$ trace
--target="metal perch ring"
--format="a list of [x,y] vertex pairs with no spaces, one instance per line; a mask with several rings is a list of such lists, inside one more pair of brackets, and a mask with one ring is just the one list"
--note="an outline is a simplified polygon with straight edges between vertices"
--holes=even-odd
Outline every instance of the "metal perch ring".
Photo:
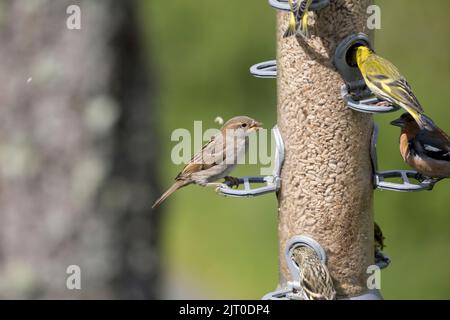
[[[427,190],[432,190],[436,182],[432,179],[427,179],[419,183],[420,184],[411,183],[411,179],[416,179],[417,173],[416,171],[408,170],[400,170],[378,171],[377,146],[379,128],[375,123],[374,126],[371,142],[371,157],[374,176],[374,184],[375,188],[400,192],[415,192]],[[390,178],[401,178],[402,183],[397,183],[386,181],[384,180]]]
[[[278,10],[285,11],[290,11],[291,9],[289,4],[287,0],[269,0],[269,5]],[[311,5],[309,10],[312,11],[318,11],[326,7],[330,4],[330,0],[314,0]]]
[[267,61],[256,64],[250,67],[250,72],[254,77],[261,78],[276,78],[277,76],[277,64],[276,60],[269,60],[271,61]]

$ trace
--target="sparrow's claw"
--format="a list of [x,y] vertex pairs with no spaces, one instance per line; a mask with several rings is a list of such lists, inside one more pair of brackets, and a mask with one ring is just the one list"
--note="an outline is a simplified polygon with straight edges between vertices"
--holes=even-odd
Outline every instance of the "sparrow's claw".
[[240,184],[239,178],[229,176],[225,176],[224,179],[228,186],[232,188],[234,187],[238,188]]

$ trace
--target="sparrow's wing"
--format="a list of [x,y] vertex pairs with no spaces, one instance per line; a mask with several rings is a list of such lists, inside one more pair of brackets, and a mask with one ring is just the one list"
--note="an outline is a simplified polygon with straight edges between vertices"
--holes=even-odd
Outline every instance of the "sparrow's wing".
[[225,145],[221,134],[216,134],[218,135],[213,136],[209,142],[205,144],[199,152],[192,157],[192,158],[176,178],[177,179],[188,176],[193,173],[208,169],[221,162],[225,159],[226,152]]
[[398,69],[389,61],[374,54],[367,59],[371,59],[365,63],[365,78],[382,93],[384,99],[399,106],[408,108],[420,113],[424,112],[422,107],[405,78],[401,75]]
[[422,130],[419,132],[414,140],[414,149],[423,151],[428,157],[438,160],[450,161],[450,138],[446,133],[438,128],[432,131]]

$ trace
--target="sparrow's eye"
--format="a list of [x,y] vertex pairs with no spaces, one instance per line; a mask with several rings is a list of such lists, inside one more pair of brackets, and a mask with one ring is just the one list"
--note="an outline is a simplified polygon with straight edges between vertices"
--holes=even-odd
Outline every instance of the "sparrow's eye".
[[241,125],[242,129],[243,128],[247,127],[247,125],[248,124],[244,123],[242,124]]

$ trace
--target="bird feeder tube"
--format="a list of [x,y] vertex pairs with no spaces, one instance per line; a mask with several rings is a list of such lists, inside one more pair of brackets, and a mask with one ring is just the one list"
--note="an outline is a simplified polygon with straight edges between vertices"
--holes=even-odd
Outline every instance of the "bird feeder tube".
[[345,84],[332,63],[336,47],[344,38],[350,34],[366,31],[366,8],[371,4],[371,0],[334,0],[330,5],[315,13],[309,13],[315,17],[311,21],[313,31],[311,40],[299,37],[282,38],[288,24],[288,13],[278,11],[277,43],[278,125],[285,143],[285,160],[281,175],[281,188],[279,192],[279,215],[280,287],[285,287],[291,279],[285,256],[286,241],[296,235],[306,235],[320,243],[327,255],[327,266],[333,279],[338,297],[343,298],[361,295],[369,291],[366,285],[368,275],[365,270],[374,263],[373,184],[370,147],[373,124],[372,115],[351,110],[345,104],[341,95],[341,87]]

